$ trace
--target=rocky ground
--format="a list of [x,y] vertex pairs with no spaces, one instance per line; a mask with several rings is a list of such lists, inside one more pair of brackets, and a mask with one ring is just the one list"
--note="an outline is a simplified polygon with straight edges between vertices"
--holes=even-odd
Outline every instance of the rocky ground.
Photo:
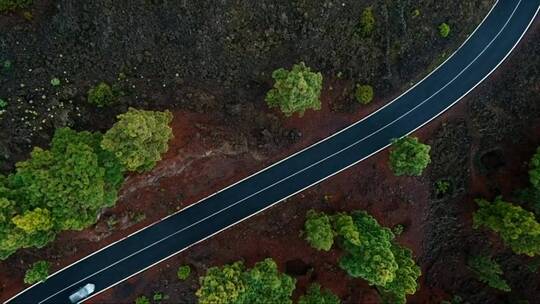
[[[2,171],[9,172],[17,160],[25,159],[31,146],[47,144],[54,128],[68,125],[77,129],[106,130],[114,121],[114,116],[131,106],[174,110],[174,140],[164,160],[149,174],[129,176],[116,207],[103,213],[98,224],[82,232],[65,232],[43,250],[24,250],[0,264],[2,300],[22,288],[22,277],[28,264],[39,259],[50,260],[57,269],[279,159],[343,127],[380,106],[427,73],[459,45],[486,13],[493,1],[330,1],[156,1],[38,1],[30,11],[0,16],[0,59],[12,63],[0,73],[0,97],[10,103],[1,117],[0,152]],[[249,264],[269,256],[277,260],[281,268],[299,279],[297,294],[302,293],[309,281],[317,281],[335,291],[347,303],[378,303],[377,293],[360,280],[350,280],[335,265],[339,253],[322,254],[314,251],[299,237],[305,210],[316,207],[327,211],[365,209],[387,227],[402,223],[406,228],[399,241],[412,248],[423,270],[421,289],[410,303],[435,303],[456,293],[472,303],[495,303],[529,299],[533,304],[540,284],[538,274],[526,270],[527,260],[511,254],[494,238],[470,228],[474,197],[501,194],[511,198],[514,190],[526,184],[526,162],[540,141],[539,101],[540,35],[537,29],[496,74],[453,110],[417,133],[432,146],[433,162],[426,176],[418,179],[391,177],[384,152],[304,193],[210,239],[97,297],[93,302],[130,303],[138,295],[160,291],[169,296],[168,302],[193,303],[197,280],[207,267],[244,258]],[[264,106],[264,95],[271,85],[270,71],[302,60],[324,74],[323,110],[287,119]],[[508,295],[500,294],[475,281],[464,263],[467,256],[486,250],[497,253],[513,291]],[[89,87],[105,79],[124,94],[117,106],[99,110],[84,102]],[[373,5],[378,25],[372,39],[357,36],[358,17],[366,6]],[[350,96],[356,82],[368,82],[374,85],[377,98],[369,107],[359,107]],[[188,262],[195,272],[187,282],[178,282],[175,276],[177,266]],[[444,20],[453,26],[450,39],[439,38],[435,27]],[[449,180],[451,193],[439,197],[434,191],[437,180]],[[61,86],[51,86],[51,78],[60,78]]]

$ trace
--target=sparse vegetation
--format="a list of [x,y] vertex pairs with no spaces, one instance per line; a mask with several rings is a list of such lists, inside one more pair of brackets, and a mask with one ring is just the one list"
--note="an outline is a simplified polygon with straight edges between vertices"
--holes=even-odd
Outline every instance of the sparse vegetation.
[[9,11],[25,8],[29,7],[33,2],[33,0],[0,0],[0,12]]
[[136,304],[150,304],[150,300],[145,296],[140,296],[136,298],[135,303]]
[[311,72],[311,69],[302,62],[299,64],[295,64],[290,72],[281,68],[273,72],[272,76],[275,81],[274,86],[266,95],[266,101],[269,107],[279,107],[282,112],[288,117],[297,112],[301,117],[307,109],[319,110],[321,108],[320,95],[322,87],[322,73]]
[[449,35],[451,31],[451,27],[446,23],[441,23],[438,27],[440,37],[447,38]]
[[373,99],[374,95],[373,87],[369,85],[357,85],[355,93],[355,97],[358,102],[365,105],[365,104],[369,104]]
[[530,182],[535,189],[539,191],[540,191],[540,147],[539,147],[536,152],[531,159],[529,164],[530,168],[529,173],[529,178]]
[[27,270],[25,274],[24,281],[26,284],[33,284],[38,282],[42,282],[46,280],[49,274],[49,269],[50,265],[48,262],[44,261],[39,261],[37,262],[36,262]]
[[298,301],[298,304],[337,304],[341,303],[340,299],[330,291],[326,289],[322,291],[320,285],[315,283],[310,285],[308,289],[306,294],[301,296]]
[[191,272],[191,267],[188,265],[183,265],[179,267],[177,271],[177,276],[179,280],[185,280],[190,276]]
[[374,16],[372,7],[367,7],[369,8],[364,9],[361,16],[360,21],[360,32],[362,36],[366,37],[371,36],[375,28],[375,18]]
[[512,291],[510,287],[507,283],[501,276],[503,272],[499,264],[486,256],[474,256],[469,259],[468,264],[470,268],[475,274],[480,281],[485,283],[489,286],[506,292]]
[[88,92],[88,102],[97,106],[98,107],[104,107],[112,104],[116,102],[116,97],[111,87],[105,82],[102,82],[97,85],[91,88]]
[[484,199],[477,199],[476,201],[479,207],[473,218],[474,228],[485,227],[499,234],[503,241],[515,252],[519,254],[525,254],[531,257],[540,254],[540,224],[536,220],[534,214],[510,203],[503,201],[501,197],[497,197],[494,202],[490,202]]
[[430,146],[419,142],[418,138],[408,136],[394,141],[391,149],[389,158],[390,166],[396,176],[400,176],[404,175],[411,176],[420,176],[431,161],[429,151],[430,153]]

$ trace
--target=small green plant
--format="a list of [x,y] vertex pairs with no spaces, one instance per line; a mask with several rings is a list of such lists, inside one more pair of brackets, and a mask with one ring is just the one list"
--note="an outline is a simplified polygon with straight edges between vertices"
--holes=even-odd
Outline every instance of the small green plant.
[[485,283],[489,286],[506,292],[512,291],[510,287],[505,280],[501,278],[503,272],[499,264],[486,256],[474,256],[469,259],[468,264],[470,268],[476,275],[478,280]]
[[398,224],[396,225],[392,228],[392,232],[397,236],[401,235],[402,234],[404,230],[404,226],[402,224]]
[[397,140],[393,140],[393,142],[389,158],[390,166],[396,176],[400,176],[404,175],[411,176],[420,176],[431,161],[429,151],[430,153],[431,146],[419,142],[418,138],[408,136]]
[[275,81],[274,86],[267,94],[265,99],[269,107],[279,107],[282,112],[287,116],[297,113],[302,116],[306,109],[320,110],[321,107],[320,96],[322,88],[322,74],[318,73],[312,72],[310,68],[306,66],[304,62],[294,65],[291,71],[281,68],[273,72],[272,76]]
[[116,97],[111,87],[105,82],[102,82],[97,85],[91,88],[88,92],[88,99],[87,97],[88,102],[97,106],[98,107],[102,107],[110,105],[116,102]]
[[360,21],[360,32],[363,37],[371,36],[375,28],[375,23],[376,21],[374,16],[372,7],[367,7],[369,8],[364,9],[361,16]]
[[540,190],[540,147],[538,148],[537,148],[536,152],[531,159],[529,163],[530,170],[529,171],[529,178],[530,182],[535,189]]
[[153,296],[153,300],[156,301],[161,301],[165,298],[164,297],[163,293],[159,292],[154,292]]
[[2,70],[5,71],[9,71],[12,67],[12,62],[9,60],[4,60],[3,64],[2,65]]
[[18,9],[22,9],[27,7],[32,4],[33,0],[0,0],[0,12],[17,10]]
[[411,14],[413,18],[419,17],[421,13],[419,9],[415,9],[411,12],[413,13]]
[[450,187],[450,182],[445,180],[437,180],[435,184],[435,192],[437,196],[441,196],[446,194],[449,191]]
[[185,280],[190,276],[191,270],[190,266],[188,265],[183,265],[179,267],[177,271],[177,276],[179,280]]
[[448,37],[451,31],[451,27],[446,23],[442,22],[438,27],[439,33],[440,36],[444,38]]
[[370,85],[357,85],[355,93],[355,97],[358,102],[365,105],[365,104],[369,104],[373,99],[374,95],[374,91],[372,86]]
[[45,281],[47,277],[48,277],[50,264],[48,262],[44,261],[39,261],[37,262],[36,262],[27,270],[25,274],[24,281],[26,284],[32,284]]
[[150,304],[150,300],[145,296],[140,296],[136,298],[135,303],[136,304]]
[[327,289],[321,290],[321,286],[315,283],[310,285],[308,289],[306,294],[301,296],[298,301],[298,304],[340,304],[340,300],[337,296]]
[[60,85],[61,83],[60,79],[55,77],[56,78],[52,78],[50,82],[52,86],[56,86],[55,87]]
[[0,98],[0,110],[2,110],[6,108],[8,104],[5,100]]

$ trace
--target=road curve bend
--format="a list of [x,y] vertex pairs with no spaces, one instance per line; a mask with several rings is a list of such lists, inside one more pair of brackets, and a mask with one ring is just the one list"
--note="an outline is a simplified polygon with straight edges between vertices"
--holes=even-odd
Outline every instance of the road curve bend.
[[537,15],[540,5],[540,0],[499,0],[482,22],[457,51],[428,76],[400,96],[367,117],[311,146],[280,161],[174,214],[100,250],[51,275],[45,282],[36,284],[17,294],[5,303],[69,303],[69,295],[87,283],[93,283],[96,287],[95,295],[178,253],[195,244],[202,241],[239,222],[246,219],[303,190],[350,167],[389,146],[390,140],[411,133],[432,120],[456,103],[489,76],[510,54],[521,39]]

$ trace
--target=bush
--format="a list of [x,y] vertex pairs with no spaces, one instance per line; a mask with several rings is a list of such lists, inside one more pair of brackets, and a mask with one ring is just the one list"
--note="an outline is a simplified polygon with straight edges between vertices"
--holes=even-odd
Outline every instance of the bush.
[[320,95],[322,87],[322,77],[321,73],[315,73],[302,62],[299,64],[295,64],[290,72],[282,68],[273,71],[272,76],[275,81],[274,86],[266,95],[266,101],[269,107],[279,107],[282,112],[288,117],[297,112],[301,117],[306,110],[309,109],[319,110],[321,108]]
[[421,274],[421,271],[412,258],[412,253],[410,249],[399,246],[394,243],[391,248],[391,250],[398,265],[398,267],[395,273],[395,278],[381,289],[386,296],[386,299],[391,299],[390,303],[406,303],[406,295],[413,294],[418,290],[418,285],[417,281]]
[[150,304],[150,300],[145,296],[140,296],[136,298],[135,303],[136,304]]
[[101,147],[105,150],[112,152],[129,171],[136,171],[140,172],[147,171],[153,168],[157,161],[161,160],[161,154],[165,153],[168,149],[168,141],[173,137],[171,128],[168,126],[172,120],[172,115],[169,111],[161,112],[138,110],[129,107],[128,112],[118,115],[119,121],[109,130],[105,134],[101,143]]
[[540,147],[539,147],[536,152],[533,156],[529,164],[530,168],[529,173],[529,179],[532,185],[535,189],[540,190]]
[[373,11],[371,7],[367,7],[369,8],[364,9],[361,16],[360,21],[360,32],[364,37],[369,36],[371,36],[375,28],[375,19],[373,13]]
[[225,265],[221,267],[212,267],[208,269],[206,275],[200,278],[200,287],[196,294],[199,300],[199,304],[227,304],[231,303],[240,304],[256,303],[275,304],[282,304],[292,303],[291,298],[292,293],[295,287],[295,280],[287,275],[278,272],[277,266],[273,260],[269,259],[259,262],[250,270],[246,270],[244,264],[239,261],[229,265]]
[[29,284],[33,284],[38,282],[42,282],[46,280],[49,274],[49,269],[50,265],[48,262],[44,261],[39,261],[37,262],[36,262],[26,271],[24,279],[24,283]]
[[88,91],[88,102],[97,106],[98,107],[102,107],[107,106],[116,102],[116,97],[111,87],[105,82],[102,82],[97,85]]
[[440,36],[444,38],[448,37],[451,31],[451,30],[450,26],[446,23],[442,23],[438,26],[439,34]]
[[32,4],[33,0],[0,0],[0,12],[7,11],[11,11],[13,10],[25,8]]
[[486,227],[498,233],[506,244],[511,247],[513,251],[519,254],[525,254],[531,257],[540,254],[540,225],[536,220],[534,214],[510,203],[504,201],[498,196],[493,203],[483,199],[477,199],[476,201],[480,208],[473,216],[474,228]]
[[335,233],[340,236],[346,241],[351,243],[354,245],[361,245],[360,235],[355,225],[351,216],[344,213],[338,213],[332,217],[332,220]]
[[512,291],[510,287],[507,283],[501,276],[503,272],[499,264],[486,256],[474,256],[469,259],[468,264],[470,268],[475,274],[480,281],[485,283],[489,286],[506,292]]
[[340,300],[338,297],[328,290],[321,290],[321,286],[315,283],[310,285],[308,289],[306,294],[301,296],[298,301],[298,304],[340,304]]
[[357,87],[355,93],[356,100],[360,103],[366,105],[364,104],[369,104],[372,100],[374,96],[374,91],[372,86],[368,85],[357,85]]
[[390,166],[396,176],[408,175],[409,176],[420,176],[429,163],[431,162],[429,153],[431,148],[429,145],[423,144],[418,141],[418,138],[407,136],[395,141],[394,139],[389,158],[390,162]]
[[333,244],[334,234],[330,220],[330,217],[323,213],[319,213],[313,210],[308,210],[306,217],[306,221],[304,227],[306,234],[306,239],[310,245],[314,248],[318,250],[329,251]]
[[182,265],[184,266],[180,266],[177,271],[177,276],[179,280],[185,280],[190,276],[191,270],[190,266],[188,265]]

